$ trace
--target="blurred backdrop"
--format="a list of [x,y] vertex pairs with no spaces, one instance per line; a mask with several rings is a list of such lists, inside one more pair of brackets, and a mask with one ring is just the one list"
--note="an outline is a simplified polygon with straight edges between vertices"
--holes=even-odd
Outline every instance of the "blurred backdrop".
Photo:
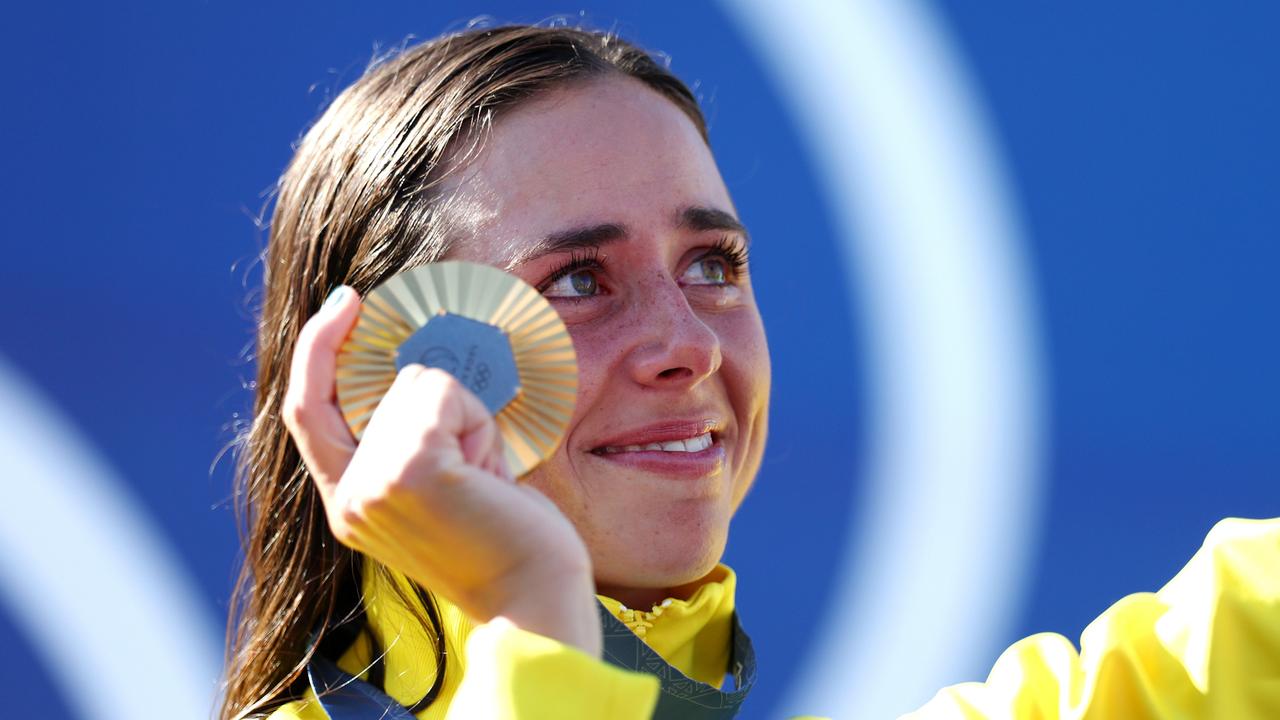
[[1272,3],[1076,3],[1055,7],[935,0],[591,2],[564,5],[499,2],[266,3],[27,3],[10,8],[0,33],[4,72],[0,361],[0,483],[0,684],[5,716],[91,719],[205,717],[215,692],[227,602],[237,560],[228,445],[251,405],[251,342],[270,192],[302,131],[375,54],[476,21],[558,21],[613,29],[666,56],[702,98],[720,167],[753,238],[753,273],[775,360],[773,427],[764,470],[735,523],[727,560],[740,572],[740,610],[760,652],[762,678],[745,716],[768,719],[799,711],[880,718],[923,704],[941,684],[982,678],[1003,646],[1028,633],[1054,630],[1075,639],[1088,621],[1126,593],[1156,589],[1187,560],[1219,517],[1280,515],[1280,283],[1280,96],[1279,7]]

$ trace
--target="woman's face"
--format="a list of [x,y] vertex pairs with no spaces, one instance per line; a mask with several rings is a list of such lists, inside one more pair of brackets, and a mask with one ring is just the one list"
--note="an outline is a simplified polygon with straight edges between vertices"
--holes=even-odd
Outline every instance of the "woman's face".
[[563,318],[573,338],[579,362],[579,389],[575,413],[560,449],[525,479],[552,499],[573,522],[590,550],[600,591],[638,599],[701,579],[722,556],[731,518],[758,470],[765,442],[770,381],[769,359],[763,328],[744,264],[747,242],[713,158],[691,121],[673,104],[635,79],[610,77],[556,91],[502,117],[476,159],[455,176],[454,184],[468,223],[451,256],[506,268],[543,292]]

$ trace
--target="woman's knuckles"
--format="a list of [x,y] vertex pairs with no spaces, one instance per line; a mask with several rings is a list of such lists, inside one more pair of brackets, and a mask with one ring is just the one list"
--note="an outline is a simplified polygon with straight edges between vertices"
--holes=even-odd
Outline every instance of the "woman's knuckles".
[[411,377],[409,392],[414,396],[413,404],[419,413],[434,425],[441,425],[455,432],[461,432],[481,419],[488,418],[488,413],[481,401],[451,374],[439,368],[424,368],[417,374]]

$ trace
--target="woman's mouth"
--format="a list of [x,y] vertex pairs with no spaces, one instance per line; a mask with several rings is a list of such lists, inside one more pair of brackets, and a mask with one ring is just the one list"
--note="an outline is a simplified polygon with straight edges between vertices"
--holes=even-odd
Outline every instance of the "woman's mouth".
[[653,451],[689,453],[701,452],[712,446],[714,441],[710,432],[705,432],[689,438],[672,440],[664,442],[655,442],[642,445],[605,446],[593,451],[599,454],[606,455],[626,452]]
[[597,457],[615,467],[620,467],[675,479],[693,480],[711,477],[723,471],[726,457],[725,447],[721,440],[722,424],[714,421],[685,421],[660,424],[614,438],[590,451],[591,455]]

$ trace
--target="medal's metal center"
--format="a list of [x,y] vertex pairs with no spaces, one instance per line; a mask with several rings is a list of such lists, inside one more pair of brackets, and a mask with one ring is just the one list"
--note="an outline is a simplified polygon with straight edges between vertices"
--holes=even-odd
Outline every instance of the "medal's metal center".
[[519,390],[519,377],[509,339],[503,331],[489,324],[449,313],[443,313],[430,319],[396,349],[396,371],[409,364],[416,363],[444,370],[452,375],[480,398],[491,414],[495,414],[515,398]]

